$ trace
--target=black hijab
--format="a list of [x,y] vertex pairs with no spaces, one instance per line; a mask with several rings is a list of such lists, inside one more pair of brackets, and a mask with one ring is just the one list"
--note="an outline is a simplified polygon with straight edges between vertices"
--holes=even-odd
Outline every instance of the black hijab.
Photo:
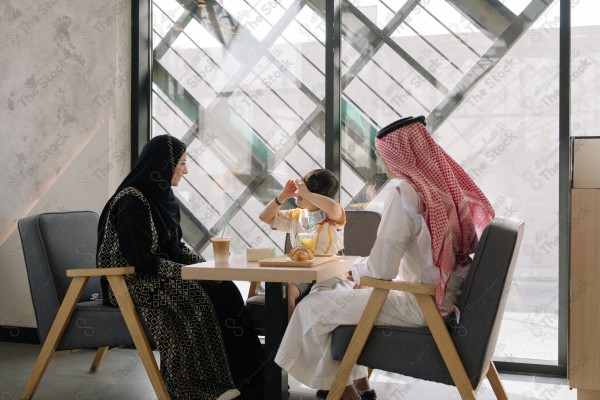
[[120,191],[128,187],[134,187],[143,193],[150,206],[153,218],[158,234],[160,253],[167,253],[169,259],[174,260],[178,259],[180,251],[181,232],[180,223],[180,210],[171,186],[171,182],[176,166],[186,149],[186,145],[176,138],[169,135],[161,135],[153,138],[144,146],[140,155],[129,174],[125,178],[104,208],[100,217],[98,232],[99,238],[103,237],[106,220],[112,200]]

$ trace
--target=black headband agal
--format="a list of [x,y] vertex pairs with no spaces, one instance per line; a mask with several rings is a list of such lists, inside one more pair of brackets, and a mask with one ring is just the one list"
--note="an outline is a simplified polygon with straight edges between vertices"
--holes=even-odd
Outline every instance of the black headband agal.
[[411,116],[402,118],[401,119],[391,123],[383,128],[379,131],[376,137],[379,139],[381,139],[390,133],[402,127],[410,124],[415,122],[419,122],[426,125],[424,116],[420,116],[414,117]]

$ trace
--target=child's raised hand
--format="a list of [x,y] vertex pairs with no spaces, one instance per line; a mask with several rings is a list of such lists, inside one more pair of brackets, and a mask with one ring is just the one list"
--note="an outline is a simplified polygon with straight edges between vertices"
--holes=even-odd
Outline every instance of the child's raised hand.
[[295,193],[300,196],[304,198],[307,193],[311,193],[307,186],[305,182],[301,179],[297,179],[295,182],[296,189]]
[[286,183],[280,193],[279,197],[280,201],[284,201],[293,196],[296,191],[296,184],[293,179],[288,179]]

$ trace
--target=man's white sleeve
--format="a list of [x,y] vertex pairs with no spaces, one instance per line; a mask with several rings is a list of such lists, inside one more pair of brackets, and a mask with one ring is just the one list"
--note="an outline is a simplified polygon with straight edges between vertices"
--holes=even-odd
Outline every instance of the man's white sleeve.
[[361,276],[368,276],[380,279],[390,280],[397,277],[399,270],[400,262],[405,253],[407,247],[413,240],[413,229],[412,222],[408,214],[403,205],[400,193],[396,190],[392,189],[384,207],[381,221],[379,226],[376,240],[369,256],[360,258],[352,265],[352,273],[354,281],[359,285]]

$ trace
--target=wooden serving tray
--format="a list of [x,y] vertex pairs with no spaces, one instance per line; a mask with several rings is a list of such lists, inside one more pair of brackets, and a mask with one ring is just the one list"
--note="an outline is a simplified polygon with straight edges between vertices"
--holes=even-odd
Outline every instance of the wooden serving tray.
[[336,259],[337,255],[316,255],[312,260],[300,261],[295,261],[290,259],[288,255],[279,256],[263,259],[258,261],[259,266],[271,266],[294,267],[312,267],[332,261]]

